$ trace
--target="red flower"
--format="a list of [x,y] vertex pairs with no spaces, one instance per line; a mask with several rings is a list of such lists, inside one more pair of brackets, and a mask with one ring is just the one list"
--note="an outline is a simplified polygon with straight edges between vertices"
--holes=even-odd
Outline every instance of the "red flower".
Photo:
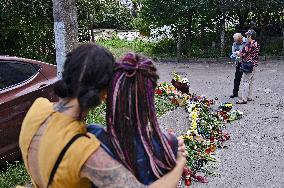
[[182,176],[184,177],[188,176],[192,176],[193,174],[193,173],[188,167],[184,167]]
[[172,104],[176,105],[180,105],[179,104],[176,98],[174,98],[171,100]]
[[157,95],[162,95],[163,91],[160,89],[156,89],[155,92]]
[[226,132],[224,132],[224,138],[226,141],[230,139],[230,135]]
[[199,182],[204,183],[208,183],[208,181],[205,177],[201,176],[194,176],[195,179]]
[[190,177],[186,177],[185,181],[185,185],[188,186],[192,185],[191,184],[191,178]]
[[207,154],[210,154],[211,153],[211,149],[209,148],[205,150],[206,155]]

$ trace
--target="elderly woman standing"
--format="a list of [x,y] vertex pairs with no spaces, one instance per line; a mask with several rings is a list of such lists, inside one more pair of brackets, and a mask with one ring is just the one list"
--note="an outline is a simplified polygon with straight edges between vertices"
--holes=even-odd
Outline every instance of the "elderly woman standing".
[[243,73],[241,70],[241,60],[237,55],[236,56],[237,52],[243,51],[242,50],[245,45],[247,41],[248,40],[244,37],[243,37],[241,33],[235,33],[233,36],[234,42],[232,48],[232,53],[231,58],[235,61],[236,67],[234,83],[233,94],[229,97],[232,98],[238,97],[239,92],[239,88]]
[[252,90],[254,77],[255,71],[255,66],[256,68],[258,64],[259,48],[260,50],[259,45],[257,41],[255,40],[256,38],[256,32],[251,29],[246,32],[246,34],[248,41],[247,43],[241,52],[237,52],[236,54],[240,57],[242,58],[242,62],[241,67],[243,73],[242,84],[242,94],[240,98],[239,96],[239,101],[237,101],[237,104],[247,104],[247,101],[252,101]]

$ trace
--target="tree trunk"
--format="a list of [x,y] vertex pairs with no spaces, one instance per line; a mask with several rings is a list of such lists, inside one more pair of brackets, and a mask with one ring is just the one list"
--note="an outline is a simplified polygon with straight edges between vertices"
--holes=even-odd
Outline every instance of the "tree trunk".
[[221,33],[220,37],[221,49],[221,57],[224,57],[225,53],[224,55],[225,51],[225,19],[224,14],[221,20]]
[[63,68],[66,57],[66,54],[74,49],[78,44],[78,33],[77,12],[75,0],[53,0],[53,11],[54,23],[55,43],[56,53],[57,73],[57,77],[60,79],[62,75]]
[[189,50],[191,46],[192,28],[193,15],[191,11],[188,16],[187,32],[186,39],[186,46]]
[[94,30],[95,20],[95,13],[91,14],[89,16],[89,26],[91,34],[91,41],[94,42],[95,42]]
[[241,9],[237,9],[237,13],[239,20],[239,28],[235,28],[240,31],[240,32],[244,30],[244,26],[247,19],[248,13],[250,12],[246,11],[245,11],[243,15],[240,10]]
[[282,35],[283,41],[282,54],[284,57],[284,24],[282,27]]
[[181,50],[182,46],[182,29],[178,29],[177,44],[177,54],[178,62],[181,56],[181,52],[182,48]]
[[[283,57],[284,55],[284,23],[282,19],[282,36],[283,43],[282,52]],[[284,15],[284,7],[281,14],[280,14],[282,18]],[[281,21],[281,18],[279,18],[280,19]]]

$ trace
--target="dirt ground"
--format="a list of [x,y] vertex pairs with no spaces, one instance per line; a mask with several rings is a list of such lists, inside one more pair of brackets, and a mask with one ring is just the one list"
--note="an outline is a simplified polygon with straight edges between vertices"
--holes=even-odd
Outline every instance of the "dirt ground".
[[[284,188],[284,61],[263,61],[257,68],[255,76],[254,93],[253,91],[254,101],[244,105],[235,105],[234,108],[244,112],[244,116],[241,120],[228,124],[227,131],[231,134],[231,139],[227,144],[230,146],[226,149],[218,150],[216,156],[219,161],[217,164],[219,176],[215,177],[208,176],[209,184],[203,184],[194,182],[191,187],[196,188],[210,187],[211,188],[238,188],[254,188],[258,187],[267,188]],[[219,97],[219,102],[231,102],[235,103],[236,99],[231,100],[229,97],[232,93],[235,68],[234,64],[224,63],[205,63],[187,62],[185,63],[157,63],[160,76],[160,81],[170,81],[171,77],[170,73],[174,71],[181,73],[189,79],[191,83],[191,92],[199,94],[203,94],[211,98]],[[163,116],[160,120],[162,128],[172,128],[179,134],[188,129],[189,123],[185,110],[180,108]]]

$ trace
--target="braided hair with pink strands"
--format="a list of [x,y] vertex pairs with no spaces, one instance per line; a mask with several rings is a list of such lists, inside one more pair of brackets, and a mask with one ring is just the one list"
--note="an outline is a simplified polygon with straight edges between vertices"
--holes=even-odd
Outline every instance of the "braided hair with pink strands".
[[[111,140],[114,149],[121,163],[133,173],[137,178],[138,172],[136,161],[135,139],[139,139],[143,145],[149,159],[152,171],[157,178],[158,178],[164,175],[161,169],[171,170],[176,164],[176,159],[173,151],[159,127],[156,114],[154,98],[154,93],[159,77],[156,72],[156,68],[151,60],[140,56],[134,53],[129,53],[124,56],[120,62],[116,63],[115,72],[108,91],[107,112],[106,116],[107,120],[107,131]],[[162,149],[165,157],[164,162],[154,153],[153,138],[157,138],[158,142]]]

